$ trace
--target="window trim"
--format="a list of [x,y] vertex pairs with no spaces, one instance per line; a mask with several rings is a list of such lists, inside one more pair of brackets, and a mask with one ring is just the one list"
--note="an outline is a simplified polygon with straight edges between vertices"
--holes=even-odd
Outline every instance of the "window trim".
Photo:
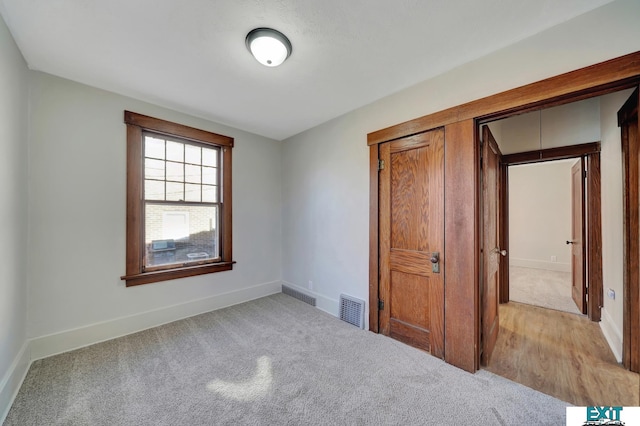
[[[126,274],[120,278],[126,281],[126,287],[229,270],[233,270],[232,249],[232,149],[234,145],[233,138],[124,110],[124,122],[127,127],[127,214],[126,237]],[[220,231],[221,261],[202,265],[178,266],[174,268],[155,271],[144,271],[144,256],[145,252],[144,235],[144,215],[143,182],[144,170],[143,131],[148,131],[199,143],[220,147],[222,174],[221,204],[223,208],[220,220]]]

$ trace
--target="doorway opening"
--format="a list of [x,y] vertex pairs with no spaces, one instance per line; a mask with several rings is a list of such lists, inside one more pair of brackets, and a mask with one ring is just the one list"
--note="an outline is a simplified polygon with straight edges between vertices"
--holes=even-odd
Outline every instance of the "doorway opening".
[[584,197],[581,185],[572,184],[581,171],[582,157],[536,163],[508,166],[508,218],[510,255],[509,260],[509,300],[550,309],[581,315],[586,313],[586,307],[580,294],[572,293],[573,281],[582,284],[584,273],[584,246],[582,233]]
[[[485,212],[483,229],[491,229],[486,220],[497,221],[499,262],[500,284],[498,318],[500,327],[494,348],[480,359],[488,370],[578,405],[598,404],[602,397],[615,398],[615,403],[638,405],[638,375],[625,370],[620,364],[622,360],[625,301],[626,290],[623,286],[623,177],[621,139],[617,112],[633,90],[626,90],[485,123],[495,138],[501,152],[500,169],[499,214],[493,219]],[[553,275],[571,278],[571,292],[566,284],[554,297],[555,286],[545,297],[545,288]],[[522,291],[522,273],[534,277]],[[539,372],[557,368],[557,372],[541,380]],[[488,257],[493,248],[485,245],[481,256]],[[581,335],[588,344],[567,337]],[[595,390],[593,383],[610,383]],[[481,171],[483,182],[486,178],[486,168]],[[487,282],[481,286],[481,293],[486,292]],[[548,360],[547,365],[540,365],[540,359]],[[588,318],[574,314],[588,314]]]

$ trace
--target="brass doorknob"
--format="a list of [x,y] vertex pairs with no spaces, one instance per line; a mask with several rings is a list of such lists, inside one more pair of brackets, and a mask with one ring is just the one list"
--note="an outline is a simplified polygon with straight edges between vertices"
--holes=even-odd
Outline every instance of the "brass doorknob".
[[439,262],[439,253],[437,252],[432,253],[432,254],[430,259],[431,263],[435,264]]
[[504,257],[508,256],[507,255],[507,250],[500,250],[497,246],[493,251],[494,253],[498,253]]

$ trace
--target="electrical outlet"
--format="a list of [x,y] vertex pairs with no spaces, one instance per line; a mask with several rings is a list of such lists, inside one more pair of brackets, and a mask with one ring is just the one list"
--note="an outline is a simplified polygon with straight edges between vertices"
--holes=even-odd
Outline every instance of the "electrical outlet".
[[313,283],[310,279],[308,282],[308,288],[309,290],[313,290]]
[[615,291],[613,289],[609,288],[607,292],[608,297],[613,300],[615,300]]
[[552,262],[557,262],[557,256],[552,256],[550,257],[551,261]]

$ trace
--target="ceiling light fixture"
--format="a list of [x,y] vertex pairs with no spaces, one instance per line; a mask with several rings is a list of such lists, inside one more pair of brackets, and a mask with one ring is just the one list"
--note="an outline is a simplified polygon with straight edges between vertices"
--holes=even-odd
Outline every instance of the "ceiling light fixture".
[[292,50],[292,46],[288,38],[283,34],[276,30],[269,28],[256,28],[247,34],[245,42],[248,49],[259,63],[269,67],[275,67],[283,63],[291,54]]

